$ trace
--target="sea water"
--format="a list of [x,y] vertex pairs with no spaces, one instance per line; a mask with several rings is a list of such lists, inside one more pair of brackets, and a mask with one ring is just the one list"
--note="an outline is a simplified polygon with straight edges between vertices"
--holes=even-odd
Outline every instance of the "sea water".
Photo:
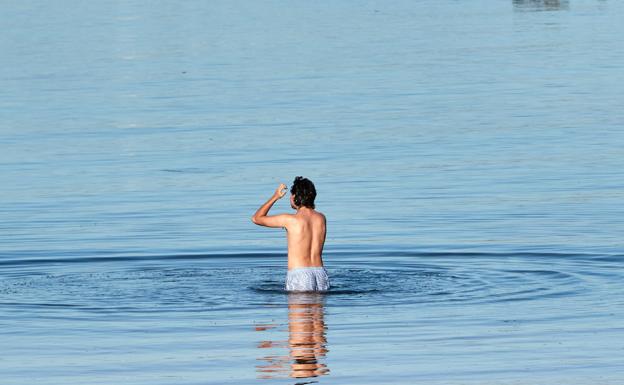
[[[624,384],[623,186],[624,140],[623,3],[603,0],[425,1],[411,2],[240,2],[236,1],[12,2],[0,5],[0,305],[0,384],[305,384],[555,384]],[[329,217],[325,259],[333,288],[326,295],[284,293],[286,263],[284,231],[253,226],[249,218],[281,182],[290,184],[296,174],[311,178],[318,188],[317,207]],[[272,212],[290,212],[285,199],[277,203]]]

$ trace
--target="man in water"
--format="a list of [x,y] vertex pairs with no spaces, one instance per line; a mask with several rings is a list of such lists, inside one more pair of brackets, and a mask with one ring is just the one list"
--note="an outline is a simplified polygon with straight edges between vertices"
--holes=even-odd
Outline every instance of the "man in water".
[[285,228],[287,232],[288,248],[288,271],[286,281],[286,291],[327,291],[330,286],[326,270],[323,266],[322,253],[326,235],[326,219],[323,214],[315,210],[314,200],[316,196],[316,191],[313,183],[307,179],[299,176],[295,179],[291,188],[290,204],[292,208],[296,210],[295,214],[268,215],[269,211],[275,202],[282,198],[286,194],[287,186],[281,183],[271,198],[255,212],[252,218],[253,223],[266,227]]

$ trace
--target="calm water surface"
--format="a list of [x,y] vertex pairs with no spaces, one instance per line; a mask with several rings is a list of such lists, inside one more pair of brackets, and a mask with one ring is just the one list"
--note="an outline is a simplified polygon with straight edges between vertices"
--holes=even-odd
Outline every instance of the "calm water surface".
[[[0,382],[4,384],[283,384],[556,384],[624,384],[624,286],[623,282],[624,184],[624,93],[623,2],[601,0],[426,1],[414,2],[352,2],[327,3],[231,2],[14,2],[0,5],[0,215]],[[284,232],[256,227],[248,219],[280,182],[290,183],[295,175],[305,175],[317,183],[317,207],[327,214],[329,230],[325,260],[334,287],[327,295],[292,295],[282,290],[285,271]],[[278,202],[275,211],[288,211],[287,202]]]

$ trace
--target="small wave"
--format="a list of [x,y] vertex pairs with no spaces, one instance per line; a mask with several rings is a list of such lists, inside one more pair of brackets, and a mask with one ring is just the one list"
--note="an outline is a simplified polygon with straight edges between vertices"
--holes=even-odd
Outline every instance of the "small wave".
[[[415,258],[424,260],[431,259],[457,258],[462,259],[497,259],[514,258],[543,260],[544,259],[589,260],[612,262],[624,261],[624,254],[610,254],[598,253],[594,254],[525,252],[451,252],[392,251],[337,251],[323,253],[328,260],[335,258],[355,258],[369,261],[377,259],[400,258]],[[266,252],[209,253],[170,254],[134,255],[109,255],[98,253],[90,256],[86,253],[74,253],[68,256],[33,258],[26,256],[22,258],[0,258],[0,266],[91,263],[104,262],[118,262],[205,259],[267,259],[284,257],[286,253]]]
[[80,305],[67,303],[48,303],[26,302],[0,302],[0,306],[24,307],[36,307],[34,308],[40,307],[44,308],[48,307],[53,308],[77,308],[81,307]]
[[283,256],[283,254],[271,253],[246,253],[228,254],[224,253],[222,254],[183,254],[161,255],[116,255],[108,256],[104,255],[73,257],[28,258],[0,260],[0,266],[40,265],[55,264],[77,264],[107,262],[122,262],[172,260],[215,259],[223,259],[238,258],[242,259],[261,258],[270,258]]
[[168,169],[164,169],[158,170],[162,172],[175,173],[195,174],[199,174],[211,172],[209,170],[200,168],[188,167],[190,168],[184,168]]

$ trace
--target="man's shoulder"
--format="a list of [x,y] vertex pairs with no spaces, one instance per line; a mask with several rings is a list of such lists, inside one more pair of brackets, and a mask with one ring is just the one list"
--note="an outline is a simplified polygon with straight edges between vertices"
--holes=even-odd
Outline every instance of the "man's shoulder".
[[293,222],[297,220],[297,218],[295,214],[285,213],[281,214],[279,214],[283,219],[289,222]]
[[287,229],[291,227],[296,224],[296,219],[294,215],[293,214],[285,213],[280,213],[282,214],[277,214],[276,217],[280,218],[281,226],[283,228]]
[[318,215],[318,216],[324,220],[326,219],[326,217],[322,212],[315,210],[314,213]]

